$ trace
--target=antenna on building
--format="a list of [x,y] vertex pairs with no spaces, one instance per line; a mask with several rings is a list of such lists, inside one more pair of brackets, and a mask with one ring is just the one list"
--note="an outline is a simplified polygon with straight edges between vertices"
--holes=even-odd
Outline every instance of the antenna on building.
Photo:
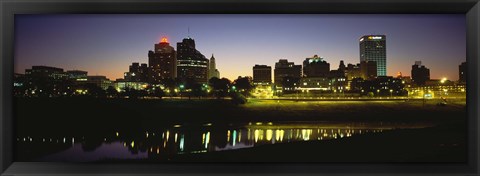
[[190,28],[188,26],[188,38],[190,38]]

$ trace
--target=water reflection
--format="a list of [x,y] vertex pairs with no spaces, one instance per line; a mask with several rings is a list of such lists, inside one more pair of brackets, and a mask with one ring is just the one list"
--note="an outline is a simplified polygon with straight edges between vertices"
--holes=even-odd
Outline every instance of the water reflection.
[[[98,147],[93,150],[85,150],[84,145],[80,143],[76,143],[70,148],[64,151],[47,156],[40,159],[42,161],[63,161],[88,162],[101,160],[106,159],[139,159],[148,157],[148,152],[132,152],[125,148],[122,142],[114,142],[112,143],[104,143]],[[133,148],[133,141],[132,146]]]
[[[80,138],[70,137],[65,137],[54,139],[45,136],[41,138],[42,143],[47,143],[51,145],[66,145],[62,151],[43,157],[37,160],[44,161],[94,161],[112,159],[168,159],[176,155],[209,152],[247,148],[269,144],[284,143],[300,141],[327,140],[331,140],[350,137],[356,135],[371,133],[378,133],[387,130],[406,128],[419,128],[429,126],[425,124],[397,124],[375,123],[327,123],[323,122],[311,123],[291,122],[285,123],[263,122],[252,122],[250,123],[234,125],[218,125],[210,123],[197,125],[183,125],[177,124],[171,128],[157,131],[153,130],[147,130],[136,135],[126,131],[114,131],[109,135],[102,136],[95,138],[84,137]],[[16,138],[18,142],[27,145],[32,142],[32,149],[34,142],[33,137],[27,136]],[[155,133],[163,135],[154,136]]]

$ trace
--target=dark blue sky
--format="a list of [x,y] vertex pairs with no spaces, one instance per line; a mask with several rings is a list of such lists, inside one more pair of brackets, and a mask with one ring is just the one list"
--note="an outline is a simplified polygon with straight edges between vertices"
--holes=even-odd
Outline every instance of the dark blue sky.
[[332,15],[198,15],[159,15],[15,15],[15,72],[24,74],[24,69],[36,65],[45,65],[59,67],[69,70],[74,69],[86,70],[91,75],[105,75],[112,79],[121,78],[132,62],[148,63],[147,54],[163,35],[168,37],[171,45],[176,48],[176,43],[188,36],[188,28],[190,28],[190,36],[196,41],[197,49],[209,58],[214,53],[221,76],[234,79],[238,76],[252,76],[252,67],[256,64],[265,64],[273,67],[275,62],[284,58],[299,64],[307,57],[317,54],[331,64],[331,69],[337,69],[340,60],[350,63],[359,63],[359,45],[358,40],[362,35],[375,34],[383,34],[387,36],[387,75],[393,76],[400,71],[405,75],[410,75],[411,65],[418,59],[430,69],[432,79],[446,77],[452,80],[458,80],[458,65],[466,59],[466,24],[465,15]]

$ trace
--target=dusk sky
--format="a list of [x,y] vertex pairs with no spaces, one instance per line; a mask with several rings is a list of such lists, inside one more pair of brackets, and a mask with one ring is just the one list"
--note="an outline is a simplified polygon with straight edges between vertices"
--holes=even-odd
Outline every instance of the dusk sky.
[[155,43],[159,43],[162,36],[167,36],[171,45],[176,49],[176,43],[189,36],[195,40],[197,49],[209,59],[213,53],[221,76],[232,80],[240,76],[252,76],[252,68],[256,63],[272,66],[273,73],[274,64],[280,59],[287,59],[301,65],[304,59],[316,54],[322,57],[331,65],[331,69],[337,69],[340,61],[354,64],[359,63],[359,38],[364,35],[375,34],[387,35],[387,75],[393,76],[400,72],[408,76],[415,61],[420,61],[429,68],[432,79],[446,77],[451,80],[458,80],[458,65],[466,60],[466,26],[465,15],[383,15],[336,15],[332,14],[304,15],[208,15],[141,14],[143,15],[15,15],[15,72],[20,73],[34,65],[42,65],[58,67],[68,70],[76,69],[88,71],[88,75],[104,75],[111,79],[123,78],[123,73],[127,71],[132,62],[148,63],[148,51],[153,49]]

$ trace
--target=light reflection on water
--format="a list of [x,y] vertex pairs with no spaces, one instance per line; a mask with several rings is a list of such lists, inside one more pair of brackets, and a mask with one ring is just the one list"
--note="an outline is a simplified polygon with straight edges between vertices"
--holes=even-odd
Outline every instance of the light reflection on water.
[[[250,123],[238,125],[217,125],[210,123],[198,125],[176,125],[171,128],[160,131],[149,130],[144,132],[140,135],[136,135],[127,136],[129,132],[115,131],[98,141],[93,141],[83,137],[78,139],[64,137],[59,139],[43,138],[42,143],[52,143],[52,145],[70,145],[67,149],[38,159],[40,161],[69,161],[78,162],[99,161],[107,159],[167,159],[180,154],[212,152],[245,148],[249,148],[262,145],[293,142],[300,141],[333,140],[343,138],[369,133],[378,133],[386,130],[410,128],[420,128],[430,126],[425,124],[397,124],[375,123],[327,123],[323,122],[309,123],[294,122],[284,123],[262,122],[250,122]],[[34,140],[29,137],[16,138],[18,142],[27,143]]]

